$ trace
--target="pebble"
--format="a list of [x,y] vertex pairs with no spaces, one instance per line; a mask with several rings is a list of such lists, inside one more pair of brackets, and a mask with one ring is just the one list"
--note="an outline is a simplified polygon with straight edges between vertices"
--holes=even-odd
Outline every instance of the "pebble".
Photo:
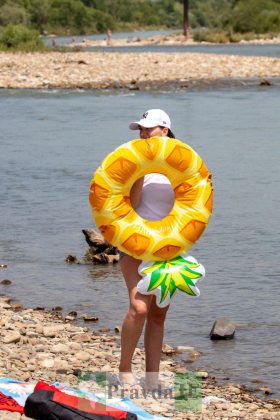
[[179,352],[194,351],[194,347],[189,346],[185,346],[179,345],[181,346],[176,346],[175,350]]
[[[46,312],[21,309],[16,313],[10,308],[5,309],[0,306],[0,323],[2,331],[0,338],[0,377],[7,376],[26,381],[34,382],[41,380],[51,383],[57,381],[76,388],[81,385],[80,375],[89,371],[99,371],[117,374],[120,351],[119,337],[115,336],[108,336],[104,334],[91,334],[84,328],[67,324],[62,320],[58,320],[54,323],[52,314]],[[173,400],[156,400],[151,395],[132,400],[137,405],[152,413],[166,416],[175,420],[200,420],[204,418],[208,420],[221,419],[245,419],[276,420],[280,417],[279,401],[276,405],[272,400],[264,402],[250,393],[245,389],[234,384],[223,385],[211,382],[207,372],[199,369],[197,373],[203,380],[202,395],[214,398],[211,403],[203,404],[203,412],[179,412],[175,410]],[[187,372],[186,366],[175,359],[167,358],[161,364],[163,383],[173,383],[174,372]],[[142,375],[144,367],[144,351],[141,347],[135,350],[134,369]],[[0,412],[0,420],[28,420],[17,413]],[[170,354],[181,349],[166,345],[163,350]],[[193,357],[199,357],[200,353],[186,346],[182,351],[193,353]],[[83,380],[83,385],[92,391],[92,381]],[[0,297],[0,304],[9,304],[9,300]],[[27,333],[23,338],[19,332],[19,329]],[[27,340],[24,345],[23,339]]]
[[121,326],[115,326],[114,330],[116,333],[120,333],[122,328]]
[[54,360],[52,359],[43,359],[39,361],[39,365],[44,368],[52,368],[54,365]]
[[51,352],[54,353],[65,353],[69,352],[69,346],[65,345],[67,344],[62,344],[60,343],[55,345],[51,348]]
[[16,343],[20,341],[21,337],[20,333],[18,332],[13,332],[6,334],[3,339],[3,343],[5,344]]
[[0,283],[0,284],[4,285],[8,285],[12,284],[12,281],[8,279],[3,279]]
[[[0,88],[7,88],[89,88],[93,89],[108,88],[148,89],[161,86],[169,82],[176,82],[179,88],[183,83],[183,88],[193,87],[193,81],[204,83],[224,79],[237,80],[251,78],[257,78],[256,85],[260,84],[264,79],[266,87],[270,82],[270,78],[280,76],[280,58],[264,57],[207,54],[207,61],[204,53],[174,53],[171,60],[169,53],[145,52],[139,53],[97,52],[67,52],[31,53],[27,54],[2,52],[0,56],[0,66],[2,70],[0,74]],[[81,66],[77,63],[84,61],[89,65]],[[131,74],[135,82],[131,84]],[[145,63],[149,63],[149,71]],[[160,65],[163,61],[165,66]]]
[[70,367],[69,363],[65,360],[59,359],[55,359],[54,361],[53,368],[54,370],[59,371],[67,371],[71,368]]
[[207,377],[209,376],[208,372],[204,371],[197,371],[196,374],[198,376],[203,379],[209,378]]
[[75,354],[77,355],[75,355],[78,360],[83,361],[88,361],[90,358],[91,357],[89,353],[84,351],[80,351]]
[[46,337],[54,337],[58,335],[58,333],[65,329],[65,326],[63,325],[57,324],[59,325],[54,325],[46,327],[43,328],[43,335]]
[[82,315],[81,319],[82,318],[85,322],[94,322],[99,320],[99,317],[91,315]]
[[72,338],[72,340],[83,343],[90,342],[91,340],[91,336],[88,334],[75,334]]

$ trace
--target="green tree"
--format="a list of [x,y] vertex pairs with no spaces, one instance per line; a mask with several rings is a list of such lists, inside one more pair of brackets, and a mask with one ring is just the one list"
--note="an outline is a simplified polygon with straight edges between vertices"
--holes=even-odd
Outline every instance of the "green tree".
[[0,25],[5,26],[9,24],[22,24],[26,25],[28,24],[30,20],[30,16],[27,10],[22,6],[18,4],[11,1],[9,1],[5,3],[0,7]]
[[29,10],[32,25],[37,28],[40,32],[44,32],[43,31],[47,25],[49,20],[50,2],[49,0],[31,0]]
[[49,22],[52,26],[57,27],[62,27],[66,29],[73,29],[80,32],[80,33],[84,33],[91,28],[91,26],[93,23],[93,15],[92,11],[85,6],[80,0],[53,0],[49,12]]
[[277,0],[249,0],[243,1],[239,0],[233,10],[232,19],[232,26],[235,31],[240,32],[248,32],[252,31],[258,33],[263,33],[271,31],[271,32],[275,31],[276,32],[280,31],[280,2]]

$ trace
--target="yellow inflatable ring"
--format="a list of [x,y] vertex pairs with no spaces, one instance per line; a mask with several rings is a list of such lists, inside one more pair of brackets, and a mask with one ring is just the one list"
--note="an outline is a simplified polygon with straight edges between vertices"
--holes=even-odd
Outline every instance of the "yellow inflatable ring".
[[[211,175],[199,155],[189,146],[179,140],[166,137],[153,137],[148,139],[136,139],[122,145],[106,157],[96,171],[91,182],[89,199],[95,221],[97,226],[106,239],[120,250],[138,259],[146,261],[154,260],[158,261],[171,259],[187,251],[199,238],[203,232],[209,220],[212,210],[212,192]],[[130,191],[136,180],[149,173],[161,173],[168,178],[174,191],[174,206],[168,215],[161,220],[151,221],[141,218],[131,206],[130,197]]]

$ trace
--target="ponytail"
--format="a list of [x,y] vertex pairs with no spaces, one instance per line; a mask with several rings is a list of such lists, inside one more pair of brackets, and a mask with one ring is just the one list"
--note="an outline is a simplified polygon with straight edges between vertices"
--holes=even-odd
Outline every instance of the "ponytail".
[[175,136],[173,132],[169,129],[168,130],[168,137],[171,138],[175,138]]

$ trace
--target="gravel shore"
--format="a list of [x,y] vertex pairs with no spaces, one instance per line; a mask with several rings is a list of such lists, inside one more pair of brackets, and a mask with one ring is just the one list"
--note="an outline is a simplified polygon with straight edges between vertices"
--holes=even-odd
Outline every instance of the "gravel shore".
[[226,80],[233,83],[246,84],[246,80],[255,80],[258,85],[264,80],[272,83],[280,77],[280,58],[252,57],[210,54],[190,53],[151,53],[75,52],[64,53],[56,52],[48,53],[0,53],[0,88],[39,89],[43,88],[76,89],[119,89],[142,90],[165,88],[178,88],[185,89],[219,83],[224,84]]
[[[63,384],[81,388],[93,392],[97,391],[96,384],[89,380],[83,380],[85,372],[110,372],[117,375],[117,370],[120,352],[120,339],[119,334],[109,335],[101,331],[91,331],[87,328],[78,326],[72,321],[68,321],[63,318],[62,314],[49,312],[37,309],[24,309],[18,304],[13,304],[7,297],[0,297],[0,377],[11,377],[15,379],[33,382],[41,380],[51,383],[58,381]],[[251,392],[240,385],[230,384],[224,385],[218,384],[214,377],[209,376],[207,372],[199,372],[202,382],[202,406],[200,411],[190,413],[175,411],[173,398],[157,398],[153,395],[143,395],[139,393],[138,397],[133,400],[137,405],[153,413],[177,420],[188,419],[192,420],[201,419],[279,419],[280,413],[280,402],[272,399],[261,400]],[[186,363],[177,361],[173,355],[173,349],[164,345],[161,366],[162,373],[166,381],[172,382],[172,376],[174,372],[187,373],[188,369]],[[135,353],[134,366],[135,371],[143,374],[144,366],[144,354],[143,349],[137,348]],[[17,413],[0,412],[0,420],[13,420],[26,418]],[[129,391],[118,395],[131,397]],[[181,348],[181,352],[190,352],[189,348]],[[263,388],[264,393],[270,393]],[[124,392],[119,389],[115,392]]]

